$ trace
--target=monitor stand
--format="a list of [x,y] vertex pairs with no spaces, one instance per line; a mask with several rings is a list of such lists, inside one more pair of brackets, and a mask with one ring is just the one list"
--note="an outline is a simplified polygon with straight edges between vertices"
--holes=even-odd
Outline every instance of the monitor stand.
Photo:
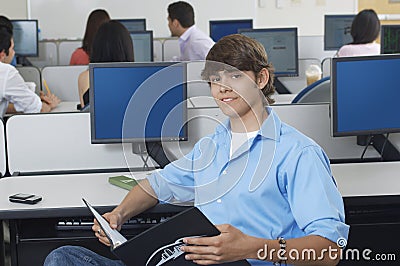
[[132,143],[132,152],[141,156],[144,163],[144,168],[148,169],[147,160],[148,158],[142,157],[145,155],[149,156],[162,168],[163,168],[171,162],[177,160],[177,158],[170,150],[165,147],[163,147],[162,143],[160,141],[148,142],[147,141],[143,143]]
[[273,83],[275,87],[277,92],[280,94],[291,94],[291,93],[287,88],[279,79],[280,78],[275,77],[274,82],[275,83]]
[[29,60],[27,57],[23,56],[17,56],[16,59],[17,59],[17,63],[18,65],[27,66],[33,66],[33,65]]
[[383,161],[400,161],[400,153],[398,149],[392,144],[390,140],[389,140],[382,134],[377,134],[370,138],[370,136],[366,135],[361,136],[357,136],[357,144],[361,146],[365,146],[369,145],[368,140],[368,138],[372,140],[371,144],[379,153],[380,154]]

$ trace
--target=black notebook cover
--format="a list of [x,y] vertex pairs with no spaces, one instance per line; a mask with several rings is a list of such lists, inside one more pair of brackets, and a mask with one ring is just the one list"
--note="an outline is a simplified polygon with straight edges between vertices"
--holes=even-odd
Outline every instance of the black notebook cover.
[[[208,236],[214,236],[220,234],[217,228],[195,207],[194,207],[177,214],[166,221],[147,230],[136,236],[114,249],[113,253],[128,266],[140,265],[141,266],[172,266],[199,265],[185,259],[184,254],[179,247],[183,245],[182,239],[185,237]],[[223,265],[235,266],[250,265],[246,260],[222,264]]]

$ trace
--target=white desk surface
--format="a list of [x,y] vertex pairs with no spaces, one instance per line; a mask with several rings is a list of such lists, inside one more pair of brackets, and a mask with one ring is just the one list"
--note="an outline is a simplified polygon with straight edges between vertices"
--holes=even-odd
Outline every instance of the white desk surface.
[[400,195],[400,162],[377,162],[373,163],[362,163],[340,164],[335,164],[331,165],[331,168],[339,189],[343,197],[368,196],[396,195]]
[[51,109],[52,114],[54,112],[79,112],[78,108],[77,110],[77,104],[78,106],[79,102],[70,102],[66,101],[64,102],[60,102],[60,104],[52,110]]
[[[29,218],[44,217],[57,217],[56,212],[61,209],[69,209],[86,207],[81,199],[83,197],[94,206],[117,206],[129,191],[113,185],[108,182],[108,177],[119,175],[133,176],[137,179],[141,179],[145,177],[148,172],[137,172],[132,174],[126,172],[124,173],[105,173],[83,174],[59,175],[35,176],[13,176],[0,179],[0,219],[7,219],[20,218],[25,216]],[[8,196],[16,193],[26,193],[40,195],[43,199],[39,203],[32,205],[8,202]]]

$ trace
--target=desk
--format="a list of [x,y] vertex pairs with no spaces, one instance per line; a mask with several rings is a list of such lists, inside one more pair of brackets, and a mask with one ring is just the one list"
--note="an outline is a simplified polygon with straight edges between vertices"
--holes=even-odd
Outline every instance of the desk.
[[[83,197],[101,212],[109,211],[119,204],[128,191],[112,185],[108,183],[108,177],[121,174],[133,176],[129,173],[101,173],[96,174],[53,175],[41,176],[15,176],[0,179],[0,220],[9,220],[10,226],[10,237],[12,265],[42,265],[45,257],[51,250],[59,246],[69,244],[82,245],[93,249],[101,254],[111,256],[108,248],[98,244],[98,241],[90,230],[82,231],[60,232],[55,229],[59,217],[92,217],[81,199]],[[8,196],[19,192],[31,193],[43,196],[43,200],[34,206],[8,202]],[[157,206],[146,212],[154,215],[169,214],[175,214],[186,208],[163,204]],[[132,173],[138,180],[146,177],[146,172]],[[136,228],[132,231],[128,232],[126,236],[132,236],[144,230]]]
[[65,101],[61,102],[60,103],[60,104],[53,109],[52,108],[51,113],[58,112],[79,112],[79,110],[77,108],[77,104],[78,106],[79,102],[75,102],[73,101],[71,102]]

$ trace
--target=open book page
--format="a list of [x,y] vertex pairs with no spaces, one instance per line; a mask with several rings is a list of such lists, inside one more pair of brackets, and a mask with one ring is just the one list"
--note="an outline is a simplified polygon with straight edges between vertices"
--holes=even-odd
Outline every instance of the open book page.
[[120,234],[118,230],[114,229],[111,228],[107,220],[100,215],[86,200],[82,198],[83,202],[85,203],[96,219],[101,227],[105,235],[106,235],[110,242],[113,249],[126,242],[127,240],[125,237]]

